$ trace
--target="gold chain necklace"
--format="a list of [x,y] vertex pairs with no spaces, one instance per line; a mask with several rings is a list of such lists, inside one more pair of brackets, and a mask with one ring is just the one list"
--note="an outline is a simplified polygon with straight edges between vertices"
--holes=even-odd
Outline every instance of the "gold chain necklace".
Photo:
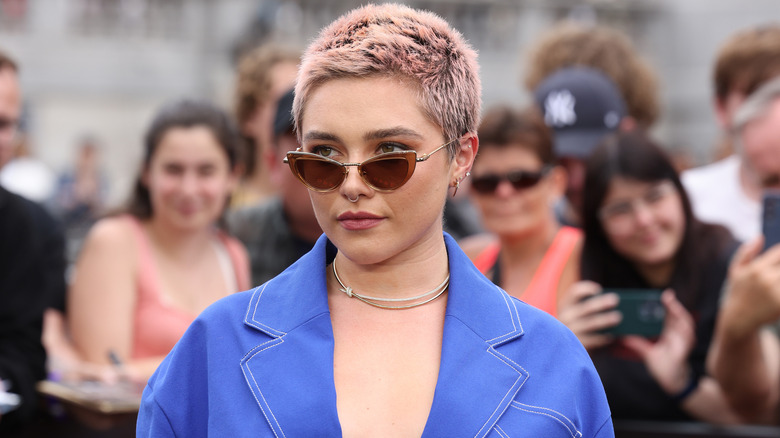
[[[341,280],[337,272],[335,258],[332,264],[332,268],[334,276],[341,287],[339,290],[343,292],[350,298],[356,298],[361,301],[372,306],[385,309],[406,309],[420,306],[428,303],[434,300],[443,294],[447,290],[450,277],[449,273],[442,283],[432,290],[417,296],[408,298],[391,298],[373,297],[360,294],[353,291],[351,287],[346,286]],[[408,302],[424,298],[433,295],[433,296],[423,301],[416,303],[404,305],[389,305],[381,304],[381,302]]]

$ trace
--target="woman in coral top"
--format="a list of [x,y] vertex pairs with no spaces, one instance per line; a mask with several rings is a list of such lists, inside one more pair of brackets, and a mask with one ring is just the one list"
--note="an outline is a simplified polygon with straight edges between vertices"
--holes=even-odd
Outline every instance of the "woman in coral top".
[[556,220],[552,206],[562,194],[566,184],[565,171],[555,164],[550,131],[535,108],[520,111],[501,106],[488,111],[479,129],[481,144],[480,152],[474,163],[471,180],[471,196],[481,215],[484,228],[491,233],[468,238],[459,243],[481,272],[512,295],[556,317],[558,296],[578,279],[579,250],[582,238],[579,230],[569,227],[562,227]]
[[225,113],[207,103],[184,100],[165,107],[157,114],[146,135],[142,170],[137,179],[132,197],[125,212],[101,220],[90,231],[76,265],[75,277],[69,290],[68,319],[75,346],[85,361],[96,364],[110,364],[110,355],[115,355],[125,362],[125,370],[134,378],[145,382],[198,314],[217,299],[249,287],[248,258],[242,245],[217,227],[236,181],[235,170],[240,139]]

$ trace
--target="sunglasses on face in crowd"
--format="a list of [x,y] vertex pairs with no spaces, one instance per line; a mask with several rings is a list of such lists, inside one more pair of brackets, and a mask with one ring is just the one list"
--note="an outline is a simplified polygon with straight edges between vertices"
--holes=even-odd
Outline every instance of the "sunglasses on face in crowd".
[[18,127],[18,122],[19,121],[8,118],[0,116],[0,131],[13,130],[15,131]]
[[417,152],[412,150],[383,153],[370,158],[360,163],[344,163],[313,153],[298,151],[288,152],[284,162],[288,164],[293,174],[311,190],[319,192],[329,192],[335,190],[346,180],[350,167],[357,167],[358,174],[367,185],[378,192],[387,192],[395,190],[404,185],[411,177],[416,167],[416,163],[425,161],[435,153],[457,140],[451,140],[430,152],[417,158]]
[[488,174],[477,176],[472,176],[471,183],[472,189],[478,193],[487,195],[494,193],[502,181],[507,181],[512,185],[515,190],[523,190],[534,186],[539,183],[552,168],[549,164],[536,171],[529,171],[521,170],[513,171],[503,174]]

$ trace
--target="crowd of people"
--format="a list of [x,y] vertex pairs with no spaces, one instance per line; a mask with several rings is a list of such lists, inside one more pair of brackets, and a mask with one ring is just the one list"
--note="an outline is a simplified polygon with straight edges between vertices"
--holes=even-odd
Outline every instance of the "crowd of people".
[[[780,188],[780,25],[749,27],[729,37],[713,61],[714,107],[722,133],[717,162],[680,173],[672,157],[650,130],[661,114],[656,75],[625,35],[610,27],[564,22],[544,32],[524,58],[530,106],[502,104],[483,109],[477,55],[460,33],[433,13],[392,4],[357,8],[325,27],[304,51],[268,43],[245,54],[238,66],[232,114],[204,100],[177,100],[159,108],[143,137],[143,160],[126,205],[106,210],[93,139],[85,142],[76,168],[59,182],[57,202],[37,203],[0,186],[0,435],[21,432],[43,414],[34,384],[44,379],[134,382],[145,388],[138,416],[137,436],[241,435],[246,429],[262,436],[410,436],[513,435],[513,429],[535,436],[613,437],[612,420],[696,421],[722,425],[753,424],[780,425],[780,245],[764,245],[764,197]],[[12,160],[21,141],[19,65],[0,51],[0,169]],[[65,236],[79,236],[75,251],[68,255]],[[641,296],[637,312],[627,306]]]

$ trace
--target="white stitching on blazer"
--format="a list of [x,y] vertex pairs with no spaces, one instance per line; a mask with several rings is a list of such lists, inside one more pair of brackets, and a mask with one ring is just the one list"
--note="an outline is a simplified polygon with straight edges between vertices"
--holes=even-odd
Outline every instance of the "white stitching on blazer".
[[[552,409],[529,405],[528,405],[513,401],[510,406],[516,409],[535,414],[547,416],[557,421],[567,429],[572,437],[575,438],[582,437],[582,433],[578,430],[572,421],[564,415]],[[559,416],[553,415],[547,412],[541,412],[544,411],[548,411],[553,412]],[[568,425],[562,420],[558,416],[562,417],[564,419],[569,423]],[[538,410],[529,409],[531,408],[534,408]]]

